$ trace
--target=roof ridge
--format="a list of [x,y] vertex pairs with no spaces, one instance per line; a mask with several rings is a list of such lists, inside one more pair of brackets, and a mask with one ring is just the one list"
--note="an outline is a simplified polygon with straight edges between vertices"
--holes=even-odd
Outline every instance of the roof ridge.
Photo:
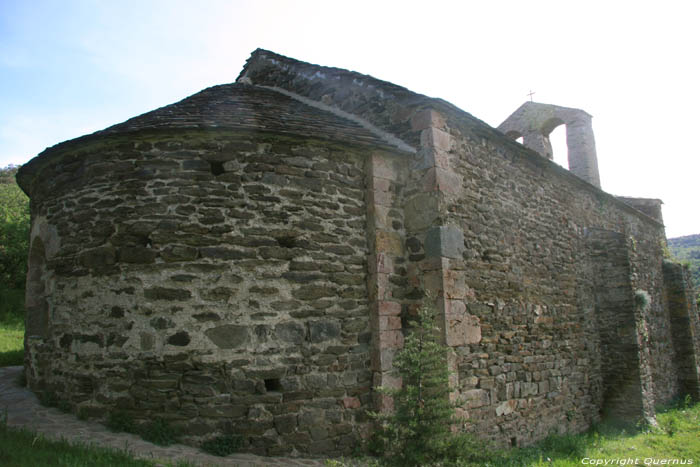
[[[351,121],[361,126],[390,145],[394,146],[403,151],[411,153],[416,153],[417,149],[394,135],[382,130],[368,121],[354,114],[342,110],[336,107],[330,106],[318,101],[313,100],[282,88],[274,86],[254,85],[255,87],[271,90],[280,93],[311,107],[331,113],[337,116]],[[237,82],[245,83],[245,78]]]

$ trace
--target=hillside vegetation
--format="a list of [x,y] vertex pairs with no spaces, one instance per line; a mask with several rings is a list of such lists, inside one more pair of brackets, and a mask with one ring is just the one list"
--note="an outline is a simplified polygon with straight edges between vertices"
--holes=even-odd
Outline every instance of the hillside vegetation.
[[692,235],[668,239],[668,247],[674,257],[683,263],[687,264],[693,278],[696,289],[698,292],[698,297],[700,300],[700,234]]
[[18,166],[0,167],[0,366],[23,364],[24,310],[24,292],[27,264],[29,237],[29,200],[16,183],[15,178]]

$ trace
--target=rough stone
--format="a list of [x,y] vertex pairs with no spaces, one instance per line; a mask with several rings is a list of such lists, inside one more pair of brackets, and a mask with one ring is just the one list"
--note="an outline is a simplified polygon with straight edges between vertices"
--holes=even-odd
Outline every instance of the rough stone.
[[212,342],[213,344],[222,349],[233,349],[244,345],[248,343],[250,339],[248,328],[244,326],[232,325],[224,325],[209,329],[204,333]]
[[311,342],[318,343],[338,338],[340,335],[340,325],[335,321],[313,321],[309,323],[309,337]]

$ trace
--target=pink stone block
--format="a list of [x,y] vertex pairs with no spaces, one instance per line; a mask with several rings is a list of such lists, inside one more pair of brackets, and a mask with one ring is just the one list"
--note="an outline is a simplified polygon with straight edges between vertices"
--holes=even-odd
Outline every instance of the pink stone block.
[[392,316],[396,315],[396,316],[400,315],[401,311],[401,306],[399,303],[391,301],[378,301],[378,314],[381,316]]
[[464,299],[473,295],[475,293],[467,286],[464,271],[447,270],[444,274],[443,279],[443,286],[446,298],[453,299]]
[[433,148],[432,152],[432,156],[435,166],[446,170],[450,168],[449,161],[449,156],[445,150],[440,150]]
[[444,151],[449,151],[451,147],[451,138],[450,134],[442,130],[435,128],[428,128],[421,131],[421,146],[426,147],[430,147]]
[[424,277],[424,287],[426,290],[434,292],[438,295],[442,294],[443,287],[442,272],[439,270],[431,270],[425,272]]
[[462,187],[462,181],[460,177],[451,171],[438,167],[432,167],[426,171],[422,178],[421,182],[422,190],[426,192],[435,191],[451,194],[456,194],[460,192]]
[[445,128],[445,118],[439,113],[431,109],[424,109],[414,114],[411,120],[411,126],[413,131],[418,131],[432,127],[439,128]]
[[388,330],[399,330],[402,328],[400,316],[390,315],[379,315],[379,331]]
[[371,157],[371,173],[373,177],[377,177],[395,181],[398,179],[398,173],[392,160],[385,156],[378,154],[373,154]]
[[380,341],[372,345],[371,356],[371,361],[372,369],[375,373],[373,377],[373,381],[375,385],[380,385],[384,374],[383,372],[391,371],[393,368],[393,361],[397,349],[391,348],[383,348],[379,349],[374,347],[381,345]]
[[392,397],[385,394],[374,393],[373,399],[375,406],[380,413],[390,413],[394,411],[394,402]]
[[391,223],[388,217],[388,213],[390,209],[390,207],[372,203],[368,203],[369,224],[377,229],[387,229],[391,228]]
[[360,400],[356,397],[346,397],[344,398],[343,399],[343,404],[344,408],[349,409],[360,408],[361,404]]
[[379,341],[381,349],[399,349],[403,347],[403,342],[404,340],[403,335],[400,331],[396,330],[389,331],[379,331]]
[[396,389],[400,389],[402,385],[402,378],[399,376],[395,376],[391,373],[386,373],[382,375],[382,382],[381,386],[385,388]]
[[370,203],[376,205],[391,207],[394,203],[395,199],[395,195],[389,191],[375,190],[371,192],[371,198]]
[[379,360],[380,364],[379,369],[384,372],[389,371],[393,369],[393,362],[396,351],[396,349],[391,349],[385,348],[380,350],[379,355]]
[[447,325],[446,336],[446,344],[449,346],[461,346],[478,343],[482,341],[481,328],[479,318],[466,313],[466,307],[463,302],[454,300],[446,300],[446,310],[445,317]]
[[445,313],[448,318],[452,318],[460,320],[464,319],[467,315],[466,314],[466,306],[464,302],[459,300],[445,300]]
[[387,179],[383,178],[376,177],[372,177],[370,184],[371,189],[377,191],[390,191],[391,181]]
[[[378,282],[370,280],[369,295],[370,301],[384,300],[389,299],[392,297],[391,291],[389,287]],[[386,277],[386,274],[378,274],[376,278],[382,277]]]
[[401,236],[397,233],[381,230],[376,230],[375,235],[375,247],[377,252],[389,253],[398,256],[402,255],[404,246]]
[[390,274],[394,272],[393,265],[393,261],[391,257],[385,253],[380,252],[376,256],[376,271],[379,273]]

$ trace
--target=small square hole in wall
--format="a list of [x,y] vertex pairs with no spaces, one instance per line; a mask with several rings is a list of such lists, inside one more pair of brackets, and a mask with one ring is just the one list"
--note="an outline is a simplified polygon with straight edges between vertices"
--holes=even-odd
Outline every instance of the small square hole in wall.
[[511,446],[513,447],[517,447],[517,439],[516,437],[512,437],[510,440],[511,442]]
[[223,174],[225,171],[223,166],[223,162],[217,161],[210,161],[211,173],[216,176]]
[[271,392],[277,392],[281,391],[282,387],[281,386],[280,379],[278,378],[272,378],[270,379],[266,379],[264,380],[266,391]]

